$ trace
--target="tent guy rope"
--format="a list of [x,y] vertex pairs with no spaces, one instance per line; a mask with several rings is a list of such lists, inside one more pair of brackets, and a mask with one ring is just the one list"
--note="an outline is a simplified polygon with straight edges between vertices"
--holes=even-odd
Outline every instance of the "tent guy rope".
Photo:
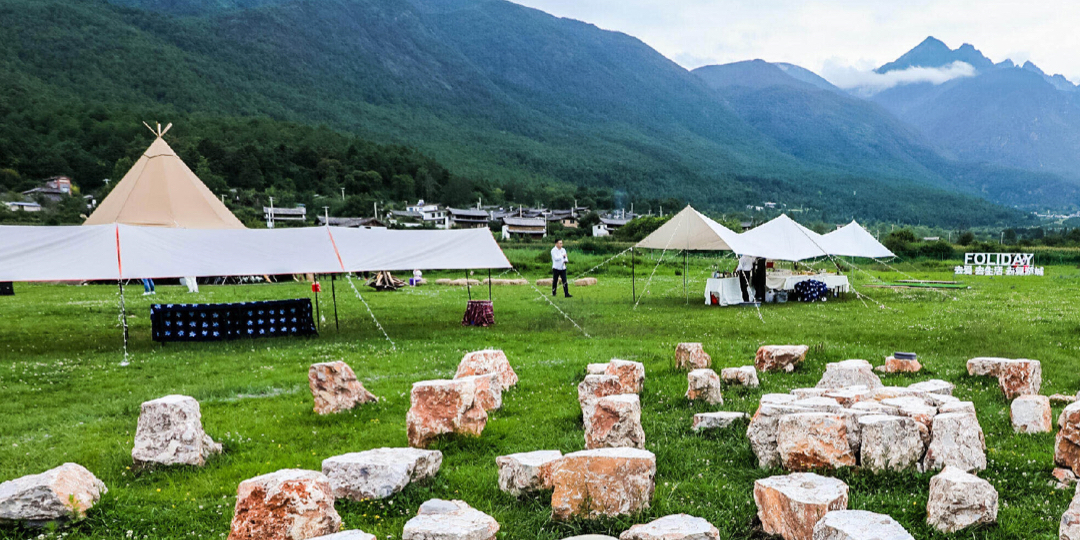
[[648,279],[643,289],[642,295],[638,297],[638,298],[634,305],[633,309],[636,310],[642,298],[648,293],[648,289],[655,274],[670,246],[671,241],[674,240],[675,236],[682,225],[682,221],[680,221],[672,232],[672,234],[657,260],[657,262]]
[[516,268],[513,268],[514,271],[520,278],[525,280],[538,295],[542,299],[546,301],[550,305],[567,320],[573,324],[587,339],[593,337],[587,332],[574,320],[553,302],[530,281],[518,272]]
[[352,289],[357,297],[364,305],[378,329],[382,332],[387,341],[391,344],[391,349],[396,351],[396,345],[387,333],[376,317],[369,305],[356,287],[351,277],[351,273],[345,273],[346,277]]

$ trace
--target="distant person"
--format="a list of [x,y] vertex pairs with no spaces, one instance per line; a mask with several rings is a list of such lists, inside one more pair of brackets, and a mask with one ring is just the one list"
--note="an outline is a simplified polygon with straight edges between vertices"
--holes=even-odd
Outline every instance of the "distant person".
[[767,260],[764,258],[755,258],[752,283],[755,291],[755,300],[759,303],[764,302],[767,288]]
[[739,279],[739,284],[744,304],[750,302],[748,287],[751,283],[753,276],[754,265],[756,258],[750,255],[744,255],[740,257],[736,270],[736,274]]
[[141,280],[144,287],[144,296],[148,295],[152,295],[156,294],[155,285],[153,280],[149,278],[145,278]]
[[558,284],[561,278],[564,290],[564,294],[567,299],[572,297],[568,290],[567,273],[566,266],[568,262],[567,252],[563,247],[563,243],[561,239],[556,241],[555,246],[551,251],[552,263],[552,296],[556,295]]

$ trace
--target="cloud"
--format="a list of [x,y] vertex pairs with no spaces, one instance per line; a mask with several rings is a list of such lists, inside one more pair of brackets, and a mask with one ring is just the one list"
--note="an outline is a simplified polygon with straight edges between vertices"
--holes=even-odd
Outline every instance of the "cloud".
[[973,76],[977,73],[974,67],[966,63],[957,61],[945,66],[936,68],[920,67],[913,67],[881,73],[838,64],[830,61],[825,64],[822,76],[838,87],[851,90],[864,95],[871,95],[896,86],[917,83],[931,83],[937,85],[954,79]]

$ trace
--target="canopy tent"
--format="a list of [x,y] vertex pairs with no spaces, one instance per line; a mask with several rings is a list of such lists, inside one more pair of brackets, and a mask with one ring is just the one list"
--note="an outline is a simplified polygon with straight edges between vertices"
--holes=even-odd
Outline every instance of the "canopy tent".
[[745,243],[738,234],[700,213],[689,205],[660,227],[635,245],[635,248],[690,250],[694,251],[734,251],[738,253]]
[[826,247],[830,255],[871,258],[875,259],[896,257],[895,255],[855,221],[822,236],[826,243]]
[[742,250],[735,250],[739,254],[785,261],[799,261],[829,255],[825,241],[821,235],[797,223],[785,214],[780,216],[762,225],[738,235],[738,242]]
[[155,131],[156,139],[130,170],[101,203],[83,225],[99,225],[117,223],[140,226],[197,229],[241,229],[246,228],[188,167],[162,138],[171,125],[162,130]]
[[388,270],[511,268],[510,264],[488,229],[438,231],[397,231],[318,227],[265,230],[204,230],[146,227],[111,224],[76,227],[0,226],[0,281],[63,281],[108,280],[189,276],[223,276],[354,272]]

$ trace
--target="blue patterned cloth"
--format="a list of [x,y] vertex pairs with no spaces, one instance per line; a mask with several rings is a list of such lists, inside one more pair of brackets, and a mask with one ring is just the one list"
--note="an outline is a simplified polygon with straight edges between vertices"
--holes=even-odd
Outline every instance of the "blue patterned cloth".
[[815,280],[806,280],[795,284],[794,289],[798,296],[800,301],[805,302],[826,301],[828,296],[828,289],[825,283]]
[[259,302],[216,304],[155,304],[151,306],[152,338],[156,342],[213,341],[249,338],[318,335],[312,315],[311,299],[299,299]]

